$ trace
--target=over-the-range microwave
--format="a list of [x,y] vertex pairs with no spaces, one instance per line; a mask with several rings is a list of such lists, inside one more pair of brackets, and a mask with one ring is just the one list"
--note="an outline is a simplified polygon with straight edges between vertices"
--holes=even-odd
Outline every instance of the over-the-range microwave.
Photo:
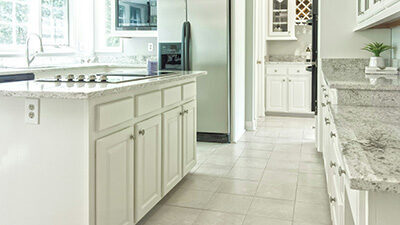
[[120,31],[129,30],[157,30],[157,0],[115,0],[115,29]]

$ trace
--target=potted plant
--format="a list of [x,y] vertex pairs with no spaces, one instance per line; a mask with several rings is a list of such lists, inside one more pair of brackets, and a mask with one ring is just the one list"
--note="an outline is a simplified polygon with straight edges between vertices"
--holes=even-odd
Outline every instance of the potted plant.
[[374,56],[370,58],[370,62],[369,65],[371,67],[379,67],[377,68],[383,69],[386,67],[384,58],[380,56],[382,52],[383,52],[393,48],[392,47],[388,45],[384,45],[383,43],[377,42],[373,42],[368,44],[361,50],[365,50],[374,54]]

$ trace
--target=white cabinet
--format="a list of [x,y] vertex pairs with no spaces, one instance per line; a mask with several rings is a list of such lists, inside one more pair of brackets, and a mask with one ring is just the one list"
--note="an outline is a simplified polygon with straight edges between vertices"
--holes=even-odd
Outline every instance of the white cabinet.
[[197,133],[196,107],[196,103],[197,102],[193,101],[183,105],[183,163],[183,175],[185,176],[196,164],[196,151]]
[[278,112],[282,112],[287,111],[287,84],[286,77],[284,76],[267,76],[266,83],[266,109],[267,111]]
[[306,71],[303,67],[295,66],[281,66],[267,66],[266,87],[265,95],[266,93],[266,112],[302,113],[311,113],[311,73]]
[[295,0],[268,0],[268,25],[267,40],[296,40],[295,33]]
[[311,104],[311,84],[309,76],[290,76],[292,77],[288,77],[288,111],[291,112],[305,113],[310,112]]
[[161,160],[162,156],[161,147],[162,134],[161,123],[161,116],[156,116],[135,125],[136,138],[135,149],[135,221],[137,222],[160,201],[162,197],[161,184]]
[[182,118],[184,114],[182,110],[182,107],[178,107],[163,114],[163,195],[167,194],[182,178]]
[[[395,21],[400,18],[400,16],[398,13],[400,9],[400,0],[357,0],[357,13],[356,11],[357,18],[357,24],[354,31],[366,29],[378,26],[382,24],[390,23],[391,21]],[[389,27],[393,26],[397,26],[395,22],[393,25],[389,25]]]
[[134,147],[133,136],[133,128],[128,128],[96,141],[96,225],[134,225],[134,195],[133,191],[134,177],[134,158],[133,151]]

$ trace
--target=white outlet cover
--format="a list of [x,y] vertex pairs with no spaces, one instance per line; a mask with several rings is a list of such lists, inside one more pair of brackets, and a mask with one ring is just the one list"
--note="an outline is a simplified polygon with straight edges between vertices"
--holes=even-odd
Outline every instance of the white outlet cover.
[[152,43],[148,43],[148,51],[151,52],[154,50],[154,44]]
[[39,121],[40,117],[39,111],[40,113],[40,108],[39,99],[25,99],[25,123],[30,124],[38,125],[40,120]]

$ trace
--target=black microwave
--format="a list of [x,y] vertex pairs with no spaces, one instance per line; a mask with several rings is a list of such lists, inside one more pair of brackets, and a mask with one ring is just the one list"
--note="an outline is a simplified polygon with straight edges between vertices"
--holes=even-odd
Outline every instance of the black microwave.
[[115,12],[116,17],[115,24],[116,30],[157,30],[157,0],[116,0],[116,5]]

